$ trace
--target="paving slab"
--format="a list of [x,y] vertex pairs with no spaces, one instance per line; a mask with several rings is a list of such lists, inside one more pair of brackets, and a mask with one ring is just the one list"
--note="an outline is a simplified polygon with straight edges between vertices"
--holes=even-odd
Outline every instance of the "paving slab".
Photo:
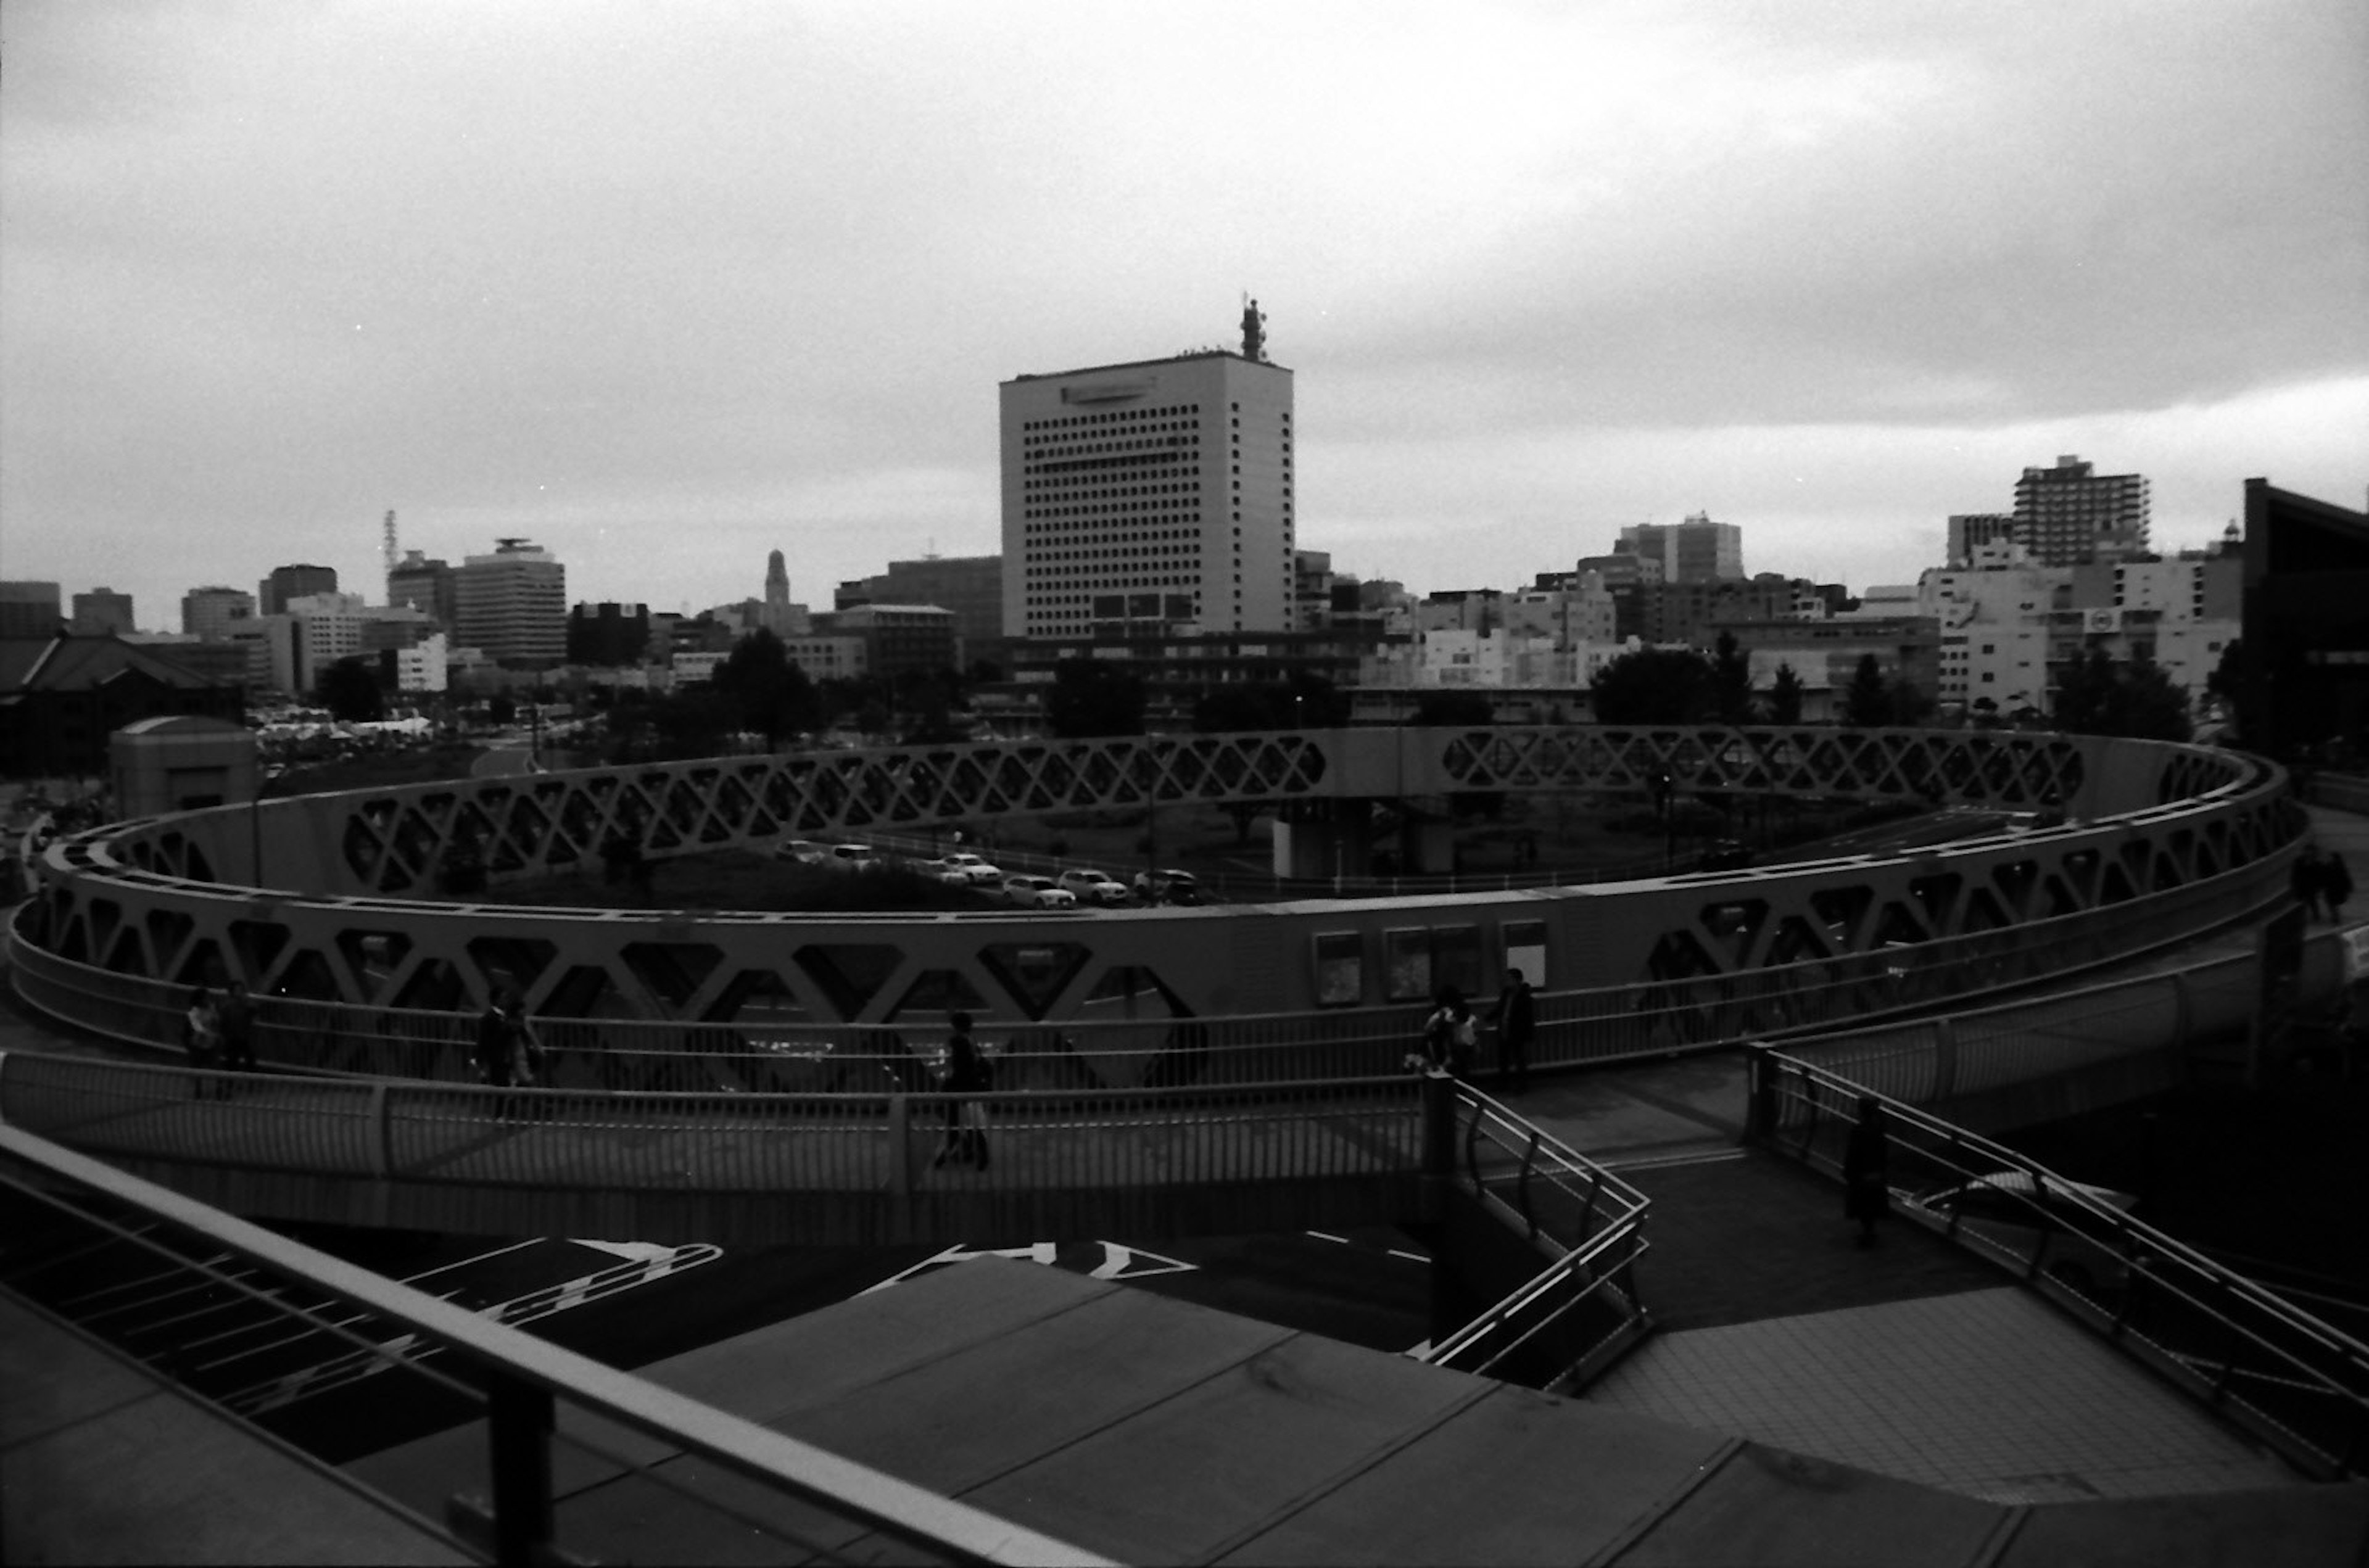
[[66,1326],[0,1296],[0,1409],[7,1413],[0,1444],[0,1560],[10,1562],[342,1563],[460,1563],[476,1561],[428,1524],[131,1364]]

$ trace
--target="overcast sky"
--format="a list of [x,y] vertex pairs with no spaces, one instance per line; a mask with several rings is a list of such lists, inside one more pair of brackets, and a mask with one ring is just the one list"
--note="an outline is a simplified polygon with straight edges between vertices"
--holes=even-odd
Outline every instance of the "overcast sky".
[[1608,547],[1619,526],[1703,512],[1743,527],[1746,567],[1867,587],[1937,562],[1949,512],[2008,509],[2019,470],[2069,452],[2152,478],[2158,548],[2208,542],[2238,509],[2248,475],[2357,509],[2369,490],[2369,7],[2357,0],[1540,4],[838,5],[359,0],[6,0],[0,29],[0,575],[133,591],[143,626],[176,629],[182,591],[309,560],[381,601],[381,517],[395,509],[403,544],[454,561],[521,533],[567,564],[569,597],[694,609],[758,594],[774,546],[806,602],[895,558],[999,550],[996,383],[1012,376],[1236,343],[1244,291],[1267,311],[1271,358],[1296,372],[1302,546],[1415,589],[1514,585]]

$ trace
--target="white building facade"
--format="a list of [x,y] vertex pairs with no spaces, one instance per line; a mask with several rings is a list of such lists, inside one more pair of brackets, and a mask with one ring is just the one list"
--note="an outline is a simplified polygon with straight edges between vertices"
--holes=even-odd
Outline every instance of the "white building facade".
[[1136,635],[1186,632],[1286,631],[1297,624],[1292,372],[1238,352],[1209,350],[1166,359],[1019,377],[1000,385],[1004,635],[1016,637],[1072,635],[1106,627]]
[[498,539],[494,554],[468,556],[454,576],[456,639],[460,644],[481,650],[490,660],[513,668],[552,668],[565,661],[567,612],[564,567],[546,551],[521,538]]

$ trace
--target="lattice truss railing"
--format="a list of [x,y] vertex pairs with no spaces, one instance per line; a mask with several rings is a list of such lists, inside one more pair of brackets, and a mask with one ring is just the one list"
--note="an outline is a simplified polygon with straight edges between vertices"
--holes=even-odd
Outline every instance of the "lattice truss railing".
[[342,833],[342,859],[362,886],[382,893],[418,888],[454,850],[479,855],[496,875],[574,865],[619,838],[655,856],[779,835],[824,835],[1060,811],[1189,802],[1276,801],[1324,795],[1328,761],[1322,747],[1306,735],[1254,734],[1173,740],[1140,738],[826,754],[691,763],[352,798]]
[[[1557,728],[1474,730],[1447,742],[1442,764],[1461,788],[1506,790],[1651,789],[1665,776],[1681,792],[1734,791],[1828,796],[1886,796],[2014,808],[2032,808],[2074,798],[2085,780],[2086,761],[2079,744],[2060,737],[1816,728],[1745,729],[1677,727],[1623,730]],[[2196,764],[2199,775],[2227,772],[2207,757]]]
[[[521,984],[539,1012],[727,1020],[753,1013],[845,1021],[967,1004],[1038,1019],[1150,1005],[1160,1013],[1269,1011],[1310,1005],[1305,995],[1248,993],[1230,944],[1207,927],[1170,930],[1167,920],[1074,922],[1056,933],[1020,917],[867,918],[855,927],[768,917],[638,916],[453,907],[371,896],[296,909],[200,883],[246,869],[210,864],[234,853],[201,819],[244,820],[232,809],[127,826],[52,852],[71,876],[51,881],[39,910],[40,944],[73,962],[182,985],[235,976],[283,994],[405,1007],[471,1007],[497,979]],[[1144,799],[1315,798],[1364,783],[1303,736],[1279,735],[713,762],[274,803],[390,894],[423,881],[455,845],[473,845],[497,872],[566,864],[620,834],[659,853],[864,821],[898,822]],[[2300,831],[2294,807],[2241,758],[2112,742],[2142,800],[2171,803],[2103,826],[1795,873],[1625,888],[1619,920],[1557,963],[1562,984],[1670,981],[1774,967],[2093,913],[2135,928],[2146,903],[2198,904],[2203,884],[2271,861]],[[1665,771],[1684,787],[2034,804],[2070,798],[2092,761],[2077,742],[1889,732],[1670,730],[1599,734],[1427,731],[1440,788],[1646,789]],[[1270,944],[1293,952],[1345,917],[1316,912],[1278,918]]]
[[[479,855],[495,875],[571,867],[619,837],[654,856],[781,834],[824,835],[1042,813],[1174,804],[1384,797],[1413,785],[1460,790],[1564,791],[1649,789],[1665,773],[1682,791],[1727,790],[1826,796],[1893,796],[2027,809],[2072,799],[2085,779],[2083,750],[2063,738],[1815,729],[1593,731],[1556,728],[1406,732],[1430,754],[1385,779],[1333,763],[1326,738],[1295,732],[981,745],[699,762],[348,797],[340,855],[361,890],[395,894],[423,887],[451,852]],[[2166,788],[2193,793],[2217,770],[2213,758],[2181,757]]]

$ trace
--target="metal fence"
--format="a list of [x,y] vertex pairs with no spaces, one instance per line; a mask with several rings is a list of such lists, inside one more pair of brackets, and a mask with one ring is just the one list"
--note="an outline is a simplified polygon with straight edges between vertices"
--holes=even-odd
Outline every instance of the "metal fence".
[[1863,1094],[1874,1093],[1883,1107],[1892,1212],[1995,1261],[2317,1477],[2334,1480],[2369,1475],[2369,1349],[2280,1298],[2014,1151],[1933,1116],[1841,1070],[1766,1047],[1750,1054],[1751,1137],[1761,1145],[1836,1174]]
[[1634,1265],[1646,1250],[1643,1230],[1649,1201],[1632,1186],[1472,1088],[1455,1086],[1454,1150],[1447,1151],[1459,1182],[1481,1201],[1489,1217],[1556,1254],[1540,1272],[1417,1357],[1427,1362],[1559,1391],[1581,1386],[1646,1332],[1649,1320],[1635,1284]]
[[[885,1550],[901,1560],[975,1563],[1094,1563],[1105,1561],[1059,1540],[655,1385],[232,1217],[14,1127],[0,1127],[0,1188],[52,1230],[70,1227],[86,1253],[109,1248],[195,1288],[247,1299],[308,1344],[343,1347],[375,1370],[428,1380],[489,1420],[491,1440],[479,1485],[447,1505],[455,1536],[505,1563],[549,1562],[569,1544],[560,1537],[552,1485],[555,1445],[565,1450],[572,1484],[635,1485],[646,1507],[671,1513],[686,1527],[704,1515],[737,1540],[802,1561],[876,1561]],[[685,1474],[714,1466],[753,1490],[686,1485]],[[601,1426],[612,1434],[603,1444],[582,1435]],[[454,1371],[420,1364],[431,1353]]]
[[959,1112],[983,1117],[999,1154],[990,1170],[963,1174],[964,1192],[1098,1192],[1210,1184],[1392,1175],[1419,1170],[1423,1149],[1421,1081],[1405,1074],[1367,1081],[1083,1093],[753,1094],[609,1093],[225,1072],[16,1052],[0,1056],[0,1119],[91,1153],[243,1171],[521,1189],[734,1194],[770,1200],[789,1194],[909,1195],[920,1188]]
[[[1537,995],[1531,1065],[1549,1069],[1724,1047],[1963,1001],[2147,951],[2285,904],[2284,888],[2264,896],[2258,876],[2241,869],[2166,896],[1995,931],[1757,969]],[[1431,1005],[1426,1002],[1289,1013],[989,1025],[983,1036],[1003,1088],[1059,1091],[1248,1084],[1379,1076],[1402,1071]],[[747,1014],[727,1021],[536,1017],[532,1024],[545,1051],[544,1083],[562,1088],[763,1093],[840,1093],[930,1088],[942,1043],[938,1020],[862,1025]],[[268,996],[255,999],[255,1048],[264,1063],[309,1071],[472,1082],[473,1015]],[[177,1052],[188,989],[60,958],[18,933],[10,951],[19,995],[46,1013],[115,1039]]]

